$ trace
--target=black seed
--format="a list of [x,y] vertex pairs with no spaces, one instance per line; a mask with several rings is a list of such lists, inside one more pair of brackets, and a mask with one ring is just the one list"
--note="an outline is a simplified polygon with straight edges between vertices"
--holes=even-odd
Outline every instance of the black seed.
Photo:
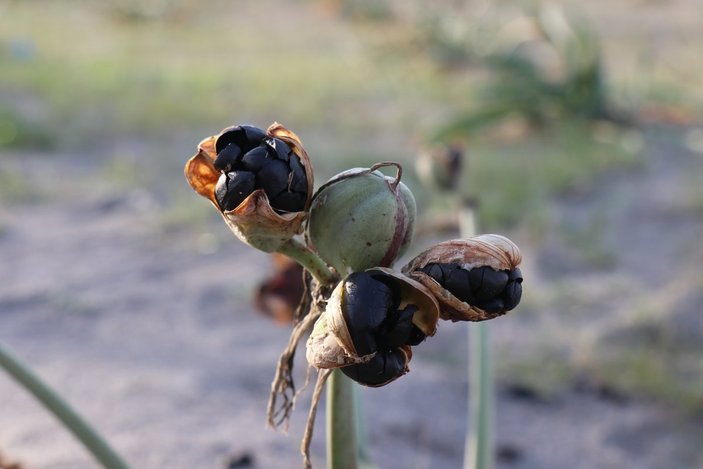
[[301,163],[299,158],[297,155],[291,154],[289,161],[289,166],[291,170],[292,176],[291,183],[290,185],[292,190],[296,192],[302,193],[307,196],[308,187],[306,174],[304,168]]
[[407,345],[415,346],[418,345],[425,340],[427,336],[416,326],[413,324],[412,332],[406,344]]
[[242,128],[246,136],[246,140],[251,146],[259,145],[267,136],[265,131],[257,127],[249,125],[241,125],[241,130]]
[[255,188],[255,178],[252,173],[245,171],[232,171],[221,175],[216,186],[215,192],[216,198],[221,209],[225,211],[232,210],[241,204],[247,196],[251,194]]
[[493,298],[486,301],[480,301],[473,305],[489,313],[497,313],[501,312],[505,310],[504,302],[502,298]]
[[378,352],[368,363],[343,367],[341,369],[343,373],[352,379],[363,385],[376,386],[381,385],[403,374],[405,370],[405,355],[399,348],[391,351]]
[[446,290],[448,290],[456,297],[462,301],[470,302],[473,297],[472,290],[469,279],[469,272],[458,267],[448,272],[448,275],[445,276],[445,282],[443,286]]
[[515,280],[521,282],[522,282],[523,279],[520,268],[515,268],[515,269],[509,272],[509,279],[511,280]]
[[444,272],[440,264],[429,264],[424,267],[421,270],[438,282],[440,285],[444,285]]
[[268,163],[257,173],[258,187],[263,188],[270,200],[282,192],[286,191],[288,186],[288,179],[290,171],[287,164],[279,160],[269,158]]
[[514,281],[511,281],[506,288],[503,293],[503,297],[505,305],[506,310],[511,310],[515,308],[519,303],[521,299],[522,292],[522,288],[521,283],[522,279]]
[[[386,319],[380,328],[376,338],[378,344],[379,350],[390,350],[405,345],[416,345],[426,338],[412,322],[413,315],[419,309],[414,305],[409,305],[401,311],[396,310],[388,314]],[[419,332],[422,338],[417,337]]]
[[484,271],[483,268],[474,268],[469,271],[469,281],[470,287],[472,291],[480,291],[481,287],[482,287]]
[[269,202],[274,209],[284,212],[298,212],[304,210],[306,200],[304,196],[295,192],[282,192]]
[[377,348],[375,337],[377,330],[385,319],[393,298],[393,293],[384,283],[374,280],[369,274],[362,272],[357,272],[348,276],[345,282],[343,313],[351,336],[358,355],[362,356],[375,352]]
[[400,287],[396,281],[391,277],[387,275],[370,274],[373,279],[384,284],[388,288],[391,293],[391,299],[389,303],[387,303],[387,308],[389,311],[394,310],[399,306],[401,297],[401,292]]
[[509,279],[508,271],[497,271],[485,266],[482,288],[481,289],[484,296],[491,298],[501,293],[505,288]]
[[218,153],[217,157],[214,162],[215,168],[220,171],[227,172],[232,171],[235,165],[241,157],[242,153],[240,148],[234,143],[229,143],[222,151]]
[[215,150],[218,155],[228,144],[233,143],[240,147],[244,154],[259,145],[263,139],[267,137],[266,133],[263,130],[253,126],[247,125],[241,125],[235,127],[219,136],[216,140],[215,145]]
[[267,144],[273,149],[275,153],[277,158],[288,163],[289,159],[289,153],[291,152],[291,148],[283,141],[277,138],[273,138],[266,141]]
[[244,168],[252,172],[257,173],[274,159],[269,156],[266,146],[258,146],[245,154],[241,160]]

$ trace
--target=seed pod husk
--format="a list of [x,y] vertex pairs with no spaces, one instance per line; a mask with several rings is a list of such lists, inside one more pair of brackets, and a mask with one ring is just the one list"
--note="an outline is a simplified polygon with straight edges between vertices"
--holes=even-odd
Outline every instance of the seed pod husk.
[[[440,305],[440,317],[445,320],[460,321],[482,321],[502,315],[516,306],[520,299],[522,288],[522,275],[518,267],[522,260],[519,248],[506,237],[489,234],[466,239],[458,239],[440,243],[428,249],[417,256],[401,269],[403,273],[416,280],[431,291]],[[460,280],[465,275],[466,281]]]
[[[415,345],[436,332],[439,309],[436,301],[431,293],[419,283],[397,272],[382,267],[361,272],[353,273],[337,284],[330,297],[325,310],[316,323],[307,344],[306,356],[309,363],[317,368],[338,368],[359,365],[348,372],[349,376],[368,386],[380,386],[396,379],[407,371],[407,364],[411,358],[410,345]],[[386,358],[394,360],[393,371],[385,369]]]
[[[298,137],[279,123],[274,123],[264,132],[251,126],[232,126],[225,129],[219,134],[202,140],[198,146],[198,153],[187,162],[184,171],[185,176],[191,186],[197,193],[211,201],[221,214],[229,227],[238,238],[251,246],[266,252],[273,252],[294,235],[300,233],[312,199],[313,183],[313,171],[311,162]],[[257,148],[244,148],[237,136],[241,134],[252,141],[261,140],[260,146],[265,150],[264,154]],[[257,157],[266,158],[266,150],[274,165],[263,167],[260,160],[254,161]],[[288,178],[286,187],[284,161],[288,157]],[[301,209],[297,211],[287,211],[292,207]],[[274,208],[269,196],[274,197]],[[256,182],[252,187],[252,176]],[[304,181],[300,176],[301,172],[305,177]]]
[[[363,271],[376,266],[390,267],[397,258],[404,253],[412,240],[416,217],[416,204],[411,191],[401,181],[401,167],[396,162],[377,163],[370,168],[356,168],[336,175],[318,190],[313,199],[306,234],[309,242],[323,259],[343,276],[351,272]],[[394,166],[399,170],[395,178],[385,176],[377,169],[385,166]]]

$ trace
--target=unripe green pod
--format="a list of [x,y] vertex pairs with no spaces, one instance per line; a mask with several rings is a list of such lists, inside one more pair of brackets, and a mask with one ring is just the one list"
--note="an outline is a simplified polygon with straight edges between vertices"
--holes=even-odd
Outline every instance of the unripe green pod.
[[[342,275],[375,267],[390,267],[397,258],[404,253],[412,240],[416,217],[416,204],[411,191],[400,180],[402,169],[398,163],[386,162],[377,164],[369,168],[359,168],[346,171],[335,176],[318,190],[313,199],[307,227],[308,240],[323,260],[333,267]],[[395,178],[385,176],[376,169],[386,166],[395,166],[398,170]]]

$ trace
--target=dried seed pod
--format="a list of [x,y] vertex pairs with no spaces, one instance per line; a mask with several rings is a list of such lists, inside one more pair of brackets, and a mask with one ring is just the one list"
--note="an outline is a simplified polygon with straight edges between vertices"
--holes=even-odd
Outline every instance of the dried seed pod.
[[[377,163],[371,168],[359,168],[346,171],[335,176],[319,189],[313,199],[306,233],[310,243],[322,258],[343,276],[351,272],[362,271],[376,266],[390,267],[395,260],[404,253],[411,241],[414,231],[416,215],[416,204],[411,191],[401,182],[402,168],[396,162]],[[395,178],[388,177],[375,170],[385,166],[395,166],[398,171]]]
[[325,310],[316,323],[307,344],[307,358],[309,363],[318,368],[342,368],[343,372],[353,379],[367,386],[379,386],[389,383],[408,371],[407,365],[411,357],[410,346],[416,345],[435,333],[439,312],[437,302],[429,291],[419,283],[401,274],[385,268],[375,268],[362,272],[356,272],[349,275],[336,286],[328,302]]
[[300,231],[312,199],[313,172],[310,160],[298,137],[280,124],[274,123],[265,131],[252,126],[244,125],[228,127],[218,135],[206,138],[198,145],[198,153],[187,162],[183,173],[193,189],[211,202],[222,214],[227,224],[239,239],[252,246],[266,252],[272,252]]
[[421,283],[433,293],[440,305],[442,319],[454,320],[481,321],[499,316],[514,308],[519,303],[522,292],[522,274],[518,267],[522,259],[519,249],[511,240],[499,235],[484,235],[467,239],[460,239],[443,242],[423,252],[403,267],[402,272]]
[[302,266],[287,256],[277,253],[271,253],[273,264],[271,274],[260,282],[254,293],[253,303],[257,310],[282,324],[288,324],[293,323],[296,311],[303,297],[305,290]]
[[430,188],[448,191],[452,191],[456,189],[461,173],[464,150],[461,146],[456,145],[438,146],[423,151],[416,160],[416,171],[421,181],[425,185]]

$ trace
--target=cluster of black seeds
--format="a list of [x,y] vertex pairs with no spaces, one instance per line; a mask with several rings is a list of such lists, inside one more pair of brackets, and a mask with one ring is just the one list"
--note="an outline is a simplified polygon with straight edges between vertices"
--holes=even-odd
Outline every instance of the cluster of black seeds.
[[255,190],[260,188],[264,190],[273,209],[280,213],[289,212],[296,212],[304,210],[307,197],[308,186],[305,170],[299,158],[284,141],[269,136],[261,129],[246,124],[232,128],[220,135],[215,142],[216,159],[214,165],[217,170],[222,172],[215,189],[215,195],[220,208],[225,211],[234,209]]
[[463,269],[460,265],[451,263],[446,264],[432,263],[425,266],[421,270],[431,277],[458,299],[472,306],[477,307],[489,313],[498,313],[511,310],[516,307],[522,297],[522,275],[520,269],[498,271],[486,266],[475,268],[469,270]]
[[345,305],[343,314],[358,356],[362,356],[377,352],[368,363],[348,366],[341,368],[345,374],[359,383],[372,386],[381,385],[404,373],[406,364],[405,356],[400,347],[407,345],[417,345],[426,338],[425,334],[411,322],[413,315],[418,309],[413,304],[400,309],[400,290],[391,277],[363,272],[357,272],[348,276],[345,282]]

